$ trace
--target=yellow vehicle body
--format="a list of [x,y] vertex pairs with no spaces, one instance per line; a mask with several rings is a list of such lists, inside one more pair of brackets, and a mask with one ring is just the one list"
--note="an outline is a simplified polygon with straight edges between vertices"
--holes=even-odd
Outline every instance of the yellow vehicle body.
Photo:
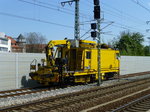
[[[98,56],[97,45],[95,41],[91,41],[81,40],[79,42],[79,47],[73,47],[74,41],[68,40],[57,40],[55,41],[50,41],[48,44],[46,52],[46,59],[45,61],[43,60],[43,64],[42,66],[38,66],[38,69],[33,72],[33,70],[30,74],[30,77],[34,80],[38,81],[38,82],[46,85],[50,85],[52,83],[57,83],[61,82],[66,83],[84,83],[93,82],[98,80]],[[119,75],[120,62],[118,57],[119,55],[119,51],[108,47],[102,47],[101,52],[101,79],[107,79],[111,78],[115,75]],[[54,47],[57,47],[55,53],[52,51],[54,51]],[[44,65],[44,61],[45,63],[46,61],[46,65]],[[32,63],[31,66],[33,66]]]

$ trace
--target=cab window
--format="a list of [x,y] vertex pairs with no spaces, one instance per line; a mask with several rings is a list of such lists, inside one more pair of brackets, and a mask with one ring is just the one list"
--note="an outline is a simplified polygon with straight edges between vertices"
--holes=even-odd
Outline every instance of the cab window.
[[91,53],[92,52],[88,51],[86,53],[86,59],[91,59]]

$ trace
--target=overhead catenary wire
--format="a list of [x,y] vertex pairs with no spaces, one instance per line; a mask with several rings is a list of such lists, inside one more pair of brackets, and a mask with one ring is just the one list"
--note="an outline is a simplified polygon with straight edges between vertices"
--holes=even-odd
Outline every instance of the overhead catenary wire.
[[[61,7],[50,3],[44,2],[43,2],[36,0],[37,3],[44,4],[45,5],[54,7],[59,9],[68,11],[69,12],[74,13],[74,10],[72,10],[68,8]],[[91,16],[92,15],[81,13],[83,12],[80,12],[80,16],[81,15],[85,17]],[[80,9],[80,11],[84,10],[82,9]]]
[[[134,31],[144,31],[145,33],[145,30],[139,29],[136,27],[125,25],[121,23],[114,21],[113,20],[113,24],[111,26],[115,24],[119,26],[121,27],[119,28],[122,28]],[[106,21],[110,21],[111,20],[105,19]]]
[[[51,5],[56,7],[56,6],[45,2],[37,1],[36,1],[37,3],[33,2],[35,3],[33,3],[25,0],[19,0],[19,1],[31,4],[35,5],[46,8],[58,11],[69,14],[74,15],[74,14],[70,12],[62,11],[61,9],[48,7],[49,6],[44,6],[47,5]],[[118,17],[118,18],[122,16],[118,15],[117,15],[110,13],[108,14],[111,14],[113,16]],[[40,5],[42,4],[36,4],[38,3],[46,4],[44,5]],[[114,10],[118,11],[120,13],[122,12],[116,9]],[[93,3],[91,2],[87,1],[90,3]],[[104,4],[104,3],[103,2],[103,4]],[[69,11],[69,10],[68,9],[68,11]],[[107,13],[108,13],[108,12],[107,11]],[[83,23],[82,22],[82,24],[83,24]]]
[[145,21],[139,18],[129,14],[123,11],[121,11],[118,9],[107,4],[103,2],[101,2],[103,7],[103,5],[115,11],[122,16],[122,15],[131,19],[135,19],[133,20],[140,22],[138,21],[144,22],[145,22]]
[[[112,10],[103,9],[103,12],[110,15],[115,17],[116,18],[120,18],[121,20],[125,19],[122,17],[127,17],[128,19],[129,17],[128,22],[130,21],[134,21],[131,23],[135,22],[140,24],[138,25],[145,25],[145,21],[139,18],[129,14],[118,9],[107,4],[102,1],[101,0],[102,8],[104,6],[109,8]],[[118,28],[129,30],[136,31],[140,31],[144,32],[143,31],[145,32],[145,30],[142,31],[142,30],[137,28],[138,27],[125,25],[121,23],[115,22],[114,24],[118,25],[119,27]],[[86,1],[90,4],[92,4],[92,1],[88,0]],[[139,23],[140,21],[141,23],[142,24]],[[110,20],[113,21],[115,20]]]
[[[135,21],[139,23],[139,21],[143,23],[144,25],[145,21],[139,18],[129,14],[125,12],[121,11],[118,9],[107,4],[102,1],[101,0],[102,8],[104,6],[110,8],[111,10],[111,11],[107,9],[107,11],[105,8],[104,12],[106,12],[110,14],[118,17],[122,18],[122,16],[124,16],[131,19],[128,20],[133,21],[135,22]],[[89,4],[92,4],[92,2],[88,0],[87,0]],[[115,11],[115,12],[114,13],[114,11]],[[111,13],[109,13],[109,12],[110,12]]]
[[35,3],[36,2],[32,2],[24,0],[18,0],[18,1],[26,3],[33,5],[34,5],[45,8],[53,10],[62,12],[67,14],[74,15],[74,14],[69,12],[63,11],[57,8],[54,8],[47,6]]
[[[39,7],[42,7],[47,9],[50,9],[51,10],[59,11],[58,11],[66,14],[74,16],[74,12],[70,10],[67,10],[66,8],[64,12],[63,8],[61,8],[54,5],[48,4],[44,2],[36,1],[36,2],[27,1],[27,0],[17,0],[21,2],[27,3],[32,5],[35,5]],[[82,14],[80,13],[80,17],[82,17],[82,18],[90,19],[88,18],[88,16],[86,16],[86,14]],[[42,4],[47,4],[47,6],[46,5],[42,5]],[[52,8],[51,6],[53,6]],[[54,8],[54,7],[56,7]]]
[[[111,15],[115,17],[120,18],[122,20],[124,16],[130,18],[129,20],[131,21],[135,21],[133,22],[136,23],[134,22],[139,23],[139,21],[144,24],[141,25],[145,24],[145,21],[133,16],[129,14],[119,10],[119,9],[112,7],[111,6],[104,3],[103,2],[102,0],[101,4],[104,6],[106,6],[110,8],[111,10],[112,8],[111,12],[110,10],[103,9],[103,12],[109,13],[109,15]],[[128,30],[142,32],[143,34],[143,30],[145,33],[145,30],[138,29],[137,27],[125,25],[121,23],[118,23],[118,20],[117,22],[115,21],[113,25],[111,26],[116,27],[120,29]],[[88,0],[86,1],[90,4],[92,4],[92,2]]]
[[[68,9],[57,6],[49,3],[43,2],[36,0],[37,1],[32,0],[35,2],[31,2],[26,0],[18,0],[18,1],[26,3],[33,5],[35,5],[39,7],[42,7],[48,9],[57,11],[67,14],[74,16],[74,14],[73,10]],[[81,15],[81,12],[79,16],[82,18],[85,18],[87,22],[88,21],[92,21],[91,20],[90,16],[87,15],[82,13]],[[86,30],[82,28],[81,28],[81,30]],[[83,21],[82,24],[83,25],[84,25]],[[64,9],[67,11],[62,10]],[[52,6],[54,7],[51,7]]]
[[[29,17],[21,16],[14,14],[7,13],[3,12],[0,12],[0,15],[2,15],[14,17],[22,19],[30,20],[39,22],[44,23],[51,24],[63,27],[70,28],[75,28],[72,26],[60,24],[56,22],[52,22],[40,19],[31,18]],[[57,6],[50,3],[47,3],[42,1],[36,0],[31,0],[36,2],[30,2],[34,4],[33,5],[37,4],[37,6],[40,5],[45,6],[43,7],[47,7],[52,10],[59,11],[61,12],[62,10],[64,14],[66,11],[66,14],[73,15],[75,14],[72,12],[74,10],[69,10],[65,8],[61,8]],[[118,21],[114,23],[116,25],[121,26],[117,28],[132,30],[137,31],[137,30],[140,31],[142,30],[137,28],[137,27],[125,25],[121,23],[118,23]],[[116,8],[116,12],[118,13],[113,12],[113,14],[112,12],[113,16],[117,16],[118,18],[120,17],[121,19],[121,15],[122,11],[121,11]],[[92,5],[93,5],[92,1],[86,0],[89,1],[85,3],[89,3],[88,2]],[[31,1],[23,0],[17,0],[20,1],[25,1],[29,2]],[[85,23],[86,21],[81,24],[90,24],[90,21],[89,23]],[[109,11],[107,11],[105,12],[110,14]],[[131,17],[133,21],[134,18]],[[112,9],[114,8],[109,7]],[[41,5],[43,4],[44,4],[46,5]],[[130,18],[129,22],[131,20]],[[42,6],[38,6],[40,7]],[[82,28],[81,30],[83,30]],[[54,7],[51,7],[52,6]]]
[[[112,24],[114,25],[110,25],[113,27],[126,30],[131,31],[135,31],[133,32],[137,31],[136,32],[138,31],[135,29],[133,29],[119,25],[117,24]],[[147,34],[145,33],[141,33],[145,35]]]
[[[127,18],[123,18],[123,17],[126,17],[126,15],[125,16],[123,14],[116,13],[107,9],[103,9],[104,14],[107,14],[112,16],[116,18],[119,18],[119,19],[124,20],[126,19],[128,22],[132,22],[133,23],[134,22],[135,23],[136,22],[137,24],[139,24],[139,25],[144,25],[145,24],[145,21],[144,20],[143,21],[141,20],[141,21],[139,21],[137,18],[132,18],[131,16],[129,17],[127,16]],[[129,18],[127,19],[127,18]],[[130,20],[130,21],[129,21]],[[139,23],[140,22],[140,23]]]
[[89,36],[84,39],[82,40],[85,40],[91,37],[92,36]]
[[91,29],[89,30],[83,34],[80,38],[82,38],[83,37],[91,31]]
[[73,28],[75,27],[61,24],[48,21],[39,19],[32,18],[18,15],[8,13],[2,12],[0,12],[0,15],[13,17],[27,20],[35,21],[39,22],[44,23],[55,25],[68,28]]
[[142,4],[138,1],[140,0],[130,0],[134,3],[135,3],[150,13],[150,9],[146,7]]
[[[74,29],[74,26],[71,26],[62,24],[49,21],[40,19],[30,18],[32,17],[27,17],[19,15],[13,14],[2,12],[0,12],[0,15],[12,17],[20,19],[28,20],[42,23],[54,25],[67,28]],[[87,29],[83,29],[81,28],[82,31],[87,31]]]

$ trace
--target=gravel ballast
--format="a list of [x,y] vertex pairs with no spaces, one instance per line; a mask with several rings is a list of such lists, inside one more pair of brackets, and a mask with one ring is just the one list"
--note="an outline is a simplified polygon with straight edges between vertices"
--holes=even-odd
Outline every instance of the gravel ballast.
[[[29,102],[38,100],[42,100],[43,98],[50,97],[63,94],[71,93],[80,91],[93,88],[96,86],[96,82],[95,84],[82,85],[70,87],[57,89],[53,90],[46,91],[40,92],[35,93],[31,94],[22,95],[13,97],[1,98],[0,99],[0,108],[4,107],[9,106],[20,104],[26,103]],[[101,85],[102,87],[111,85],[124,81],[128,81],[137,79],[142,78],[150,77],[150,74],[147,75],[134,77],[133,79],[133,77],[129,78],[124,78],[119,80],[121,81],[115,80],[104,81]]]

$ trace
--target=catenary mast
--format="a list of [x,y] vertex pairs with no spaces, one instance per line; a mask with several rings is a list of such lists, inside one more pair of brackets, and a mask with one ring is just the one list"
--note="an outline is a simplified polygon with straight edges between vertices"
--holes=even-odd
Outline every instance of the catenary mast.
[[74,34],[75,46],[78,47],[79,47],[80,33],[80,29],[79,16],[79,0],[73,0],[69,1],[61,2],[62,6],[63,6],[67,3],[70,5],[72,5],[73,2],[75,2],[75,21],[74,30]]

